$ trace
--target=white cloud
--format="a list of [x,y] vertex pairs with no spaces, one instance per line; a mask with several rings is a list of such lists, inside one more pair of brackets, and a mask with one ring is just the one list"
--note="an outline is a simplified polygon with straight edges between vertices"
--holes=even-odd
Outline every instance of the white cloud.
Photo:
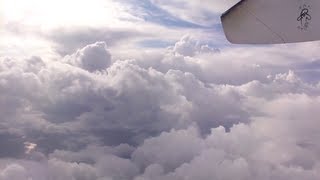
[[48,163],[49,174],[48,175],[50,179],[58,180],[63,179],[78,179],[91,180],[97,179],[97,174],[96,169],[89,165],[80,163],[70,163],[61,161],[56,159],[51,159]]
[[68,27],[86,25],[89,27],[93,27],[100,26],[106,24],[116,24],[118,25],[122,23],[117,19],[121,18],[132,19],[136,19],[129,14],[125,12],[125,7],[114,1],[103,1],[99,0],[89,1],[81,1],[81,2],[72,0],[68,1],[56,0],[58,1],[48,1],[32,0],[28,2],[21,1],[17,0],[3,0],[3,18],[5,23],[10,22],[21,22],[26,25],[35,25],[47,30],[52,28],[61,27]]
[[185,20],[196,23],[206,26],[209,26],[215,24],[218,20],[217,16],[224,12],[225,11],[233,5],[239,1],[237,0],[218,0],[214,2],[209,0],[198,1],[194,0],[175,0],[171,1],[167,0],[152,0],[153,3],[159,6],[165,10],[166,10],[172,14],[177,16]]
[[[158,17],[161,21],[146,20],[143,15],[152,9],[146,5],[147,1],[139,2],[147,6],[132,10],[134,1],[57,1],[51,2],[34,0],[26,2],[5,0],[2,12],[0,50],[0,180],[59,180],[64,179],[87,180],[125,180],[240,179],[283,180],[294,179],[318,180],[320,176],[320,136],[319,125],[320,87],[318,75],[319,42],[299,44],[253,47],[243,46],[221,46],[225,41],[219,29],[183,28],[178,25],[171,27],[162,22],[169,17],[207,26],[217,25],[218,15],[237,1],[186,1],[182,0],[164,1],[152,0],[153,5],[169,13],[167,17]],[[170,46],[160,48],[148,47],[148,42],[161,43]]]
[[89,45],[80,50],[79,50],[74,54],[65,58],[65,61],[71,64],[79,67],[89,71],[89,72],[93,72],[101,70],[106,70],[111,64],[111,55],[107,49],[107,46],[105,42],[96,42],[95,44]]
[[[136,151],[132,155],[134,163],[135,162],[144,168],[154,164],[159,164],[166,172],[174,170],[182,164],[187,163],[193,159],[193,157],[197,156],[199,152],[203,147],[204,145],[200,138],[200,136],[196,129],[191,128],[186,130],[176,131],[173,130],[169,133],[163,133],[159,136],[155,138],[151,138],[146,140],[142,146],[138,147]],[[159,147],[161,147],[161,151],[159,151]]]
[[212,55],[212,53],[220,53],[220,51],[221,50],[212,48],[207,45],[202,45],[191,37],[187,35],[181,38],[180,41],[177,42],[173,48],[173,52],[177,53],[183,56],[187,56],[192,57],[196,55],[203,54],[207,53]]
[[[219,52],[205,42],[192,37],[192,32],[190,36],[185,36],[166,50],[152,51],[136,51],[133,55],[130,49],[117,49],[121,46],[129,48],[131,40],[117,47],[106,47],[107,42],[98,42],[76,41],[80,35],[75,38],[75,43],[67,46],[65,54],[76,47],[80,49],[62,58],[32,57],[27,59],[16,57],[0,58],[0,142],[4,145],[0,151],[0,179],[40,179],[123,180],[205,179],[311,179],[319,179],[320,175],[320,153],[318,112],[320,87],[317,79],[315,84],[309,83],[307,78],[299,76],[299,70],[304,70],[319,57],[315,44],[281,46],[220,48]],[[167,39],[178,39],[179,29],[167,30],[162,27],[159,37],[165,37],[166,32],[170,32]],[[146,31],[157,29],[158,26],[149,24],[138,28],[150,27]],[[26,153],[25,148],[28,143],[36,148]],[[95,35],[90,41],[97,40]],[[159,32],[151,32],[150,36]]]
[[[128,50],[138,50],[144,43],[149,49],[154,47],[148,47],[148,42],[171,44],[183,35],[188,33],[204,40],[211,39],[217,39],[222,40],[217,44],[224,44],[225,42],[217,30],[212,30],[197,28],[175,28],[167,27],[165,23],[168,17],[157,17],[164,20],[157,23],[148,21],[138,15],[150,11],[148,7],[140,8],[135,8],[129,4],[137,4],[133,1],[126,0],[122,1],[116,1],[112,0],[108,1],[97,0],[91,1],[59,1],[50,2],[35,0],[25,2],[14,0],[3,0],[3,28],[0,29],[3,36],[0,41],[0,56],[5,56],[21,58],[25,58],[34,55],[40,56],[47,59],[60,59],[62,55],[70,54],[78,48],[100,41],[107,41],[109,47],[121,51],[122,55],[128,52]],[[132,12],[132,9],[139,11],[137,14]],[[59,13],[55,12],[59,9]],[[69,12],[72,8],[72,13]]]
[[0,175],[0,179],[3,180],[29,180],[26,169],[23,167],[17,164],[11,164],[1,171]]

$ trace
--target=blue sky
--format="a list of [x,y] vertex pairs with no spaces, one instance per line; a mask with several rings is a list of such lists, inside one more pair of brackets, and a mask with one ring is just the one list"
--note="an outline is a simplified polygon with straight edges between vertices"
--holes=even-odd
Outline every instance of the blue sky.
[[[150,22],[158,24],[169,27],[184,28],[206,28],[206,27],[198,24],[187,21],[175,16],[175,15],[171,14],[148,0],[143,0],[141,1],[137,1],[125,2],[127,3],[133,8],[131,9],[136,9],[140,10],[140,14],[142,11],[142,15],[140,15],[138,11],[136,14],[137,16],[141,16],[146,22]],[[132,13],[135,14],[135,12]]]
[[[51,46],[55,45],[55,41],[58,36],[66,36],[65,33],[68,32],[70,37],[89,28],[99,32],[101,35],[100,39],[103,41],[105,36],[114,37],[110,32],[115,33],[121,32],[131,34],[127,38],[134,49],[140,45],[154,47],[162,47],[170,43],[172,44],[186,34],[194,36],[211,44],[226,44],[226,43],[219,20],[220,14],[229,6],[226,5],[221,8],[209,10],[206,4],[196,3],[197,4],[183,2],[159,3],[155,1],[146,0],[138,1],[133,0],[111,1],[106,1],[96,0],[90,4],[85,1],[78,3],[58,1],[54,3],[44,3],[36,0],[26,3],[22,3],[19,1],[4,1],[2,30],[6,35],[6,39],[2,40],[1,47],[7,47],[14,46],[20,48],[18,43],[14,39],[23,39],[29,48],[41,49],[48,52],[56,50],[54,48],[48,49],[48,42]],[[184,6],[180,10],[178,14],[174,14],[175,5]],[[21,46],[21,53],[17,52],[18,55],[26,53]],[[224,3],[218,2],[210,6],[217,6]],[[8,53],[7,51],[1,51],[0,53],[4,55]],[[104,31],[109,34],[107,35],[100,31]],[[59,14],[55,13],[59,8]],[[113,45],[113,41],[107,44]],[[79,4],[75,7],[74,8],[74,4]],[[62,33],[65,29],[66,32]]]

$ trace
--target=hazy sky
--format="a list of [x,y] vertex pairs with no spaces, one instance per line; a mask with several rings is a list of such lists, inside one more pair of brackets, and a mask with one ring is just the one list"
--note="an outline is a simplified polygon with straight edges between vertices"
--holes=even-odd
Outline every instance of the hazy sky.
[[235,180],[320,180],[320,82],[320,43],[316,42],[285,45],[251,46],[232,45],[225,39],[220,23],[219,16],[237,1],[233,0],[80,0],[0,0],[0,180]]

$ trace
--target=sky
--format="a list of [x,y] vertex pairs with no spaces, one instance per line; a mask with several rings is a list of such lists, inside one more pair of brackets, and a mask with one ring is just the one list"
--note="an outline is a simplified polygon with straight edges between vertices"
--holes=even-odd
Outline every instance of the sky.
[[210,180],[257,180],[318,180],[320,176],[320,110],[320,65],[319,42],[278,45],[233,45],[226,40],[220,22],[220,15],[234,4],[236,0],[85,0],[80,1],[72,0],[0,0],[0,180]]

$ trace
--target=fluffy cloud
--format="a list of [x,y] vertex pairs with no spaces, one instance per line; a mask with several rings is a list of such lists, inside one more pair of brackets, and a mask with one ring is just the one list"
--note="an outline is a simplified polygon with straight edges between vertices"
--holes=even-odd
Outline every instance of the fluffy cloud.
[[[135,162],[144,168],[150,165],[156,164],[161,165],[165,171],[171,171],[179,166],[184,163],[187,163],[192,160],[193,157],[197,156],[200,151],[204,145],[201,140],[196,129],[191,128],[191,129],[184,130],[178,131],[174,131],[174,130],[169,133],[163,133],[159,136],[155,138],[151,138],[146,140],[142,146],[138,147],[136,151],[133,153],[132,157]],[[159,152],[158,147],[162,147]]]
[[187,56],[192,57],[199,54],[208,53],[218,53],[221,51],[218,49],[211,48],[207,45],[202,45],[200,44],[191,37],[187,35],[183,37],[175,44],[175,45],[173,48],[173,52],[177,53],[183,56]]
[[[300,68],[305,69],[305,65],[294,66],[300,61],[293,59],[292,71],[277,62],[251,59],[262,51],[258,48],[253,48],[251,53],[238,55],[225,49],[217,50],[186,36],[164,52],[143,53],[137,59],[121,60],[114,59],[111,50],[107,49],[106,43],[102,42],[87,45],[74,53],[56,61],[34,57],[26,59],[0,58],[0,128],[0,141],[4,145],[0,152],[0,179],[37,179],[121,180],[204,179],[316,179],[320,177],[319,153],[320,145],[317,141],[319,134],[318,110],[320,86],[316,83],[308,83],[296,73]],[[291,57],[282,52],[273,54],[268,56],[288,62]],[[268,51],[279,52],[276,48],[270,47]],[[31,152],[29,144],[33,147]]]
[[27,172],[25,168],[19,165],[15,164],[11,164],[1,171],[0,175],[0,179],[3,180],[10,180],[8,179],[17,180],[28,180]]
[[98,71],[107,69],[110,65],[111,63],[111,55],[107,49],[106,50],[107,46],[106,43],[102,42],[97,42],[97,43],[90,45],[87,46],[80,50],[78,50],[75,54],[70,57],[66,57],[66,61],[73,65],[74,65],[89,71],[90,72]]
[[297,179],[315,180],[320,178],[319,108],[320,104],[319,63],[319,43],[311,43],[253,47],[220,45],[225,43],[217,25],[218,15],[237,1],[232,0],[215,2],[210,1],[158,0],[85,1],[81,2],[66,1],[45,2],[36,0],[26,3],[5,0],[4,20],[0,47],[0,180],[62,180],[66,179],[81,180],[130,180],[243,179],[280,180]]

